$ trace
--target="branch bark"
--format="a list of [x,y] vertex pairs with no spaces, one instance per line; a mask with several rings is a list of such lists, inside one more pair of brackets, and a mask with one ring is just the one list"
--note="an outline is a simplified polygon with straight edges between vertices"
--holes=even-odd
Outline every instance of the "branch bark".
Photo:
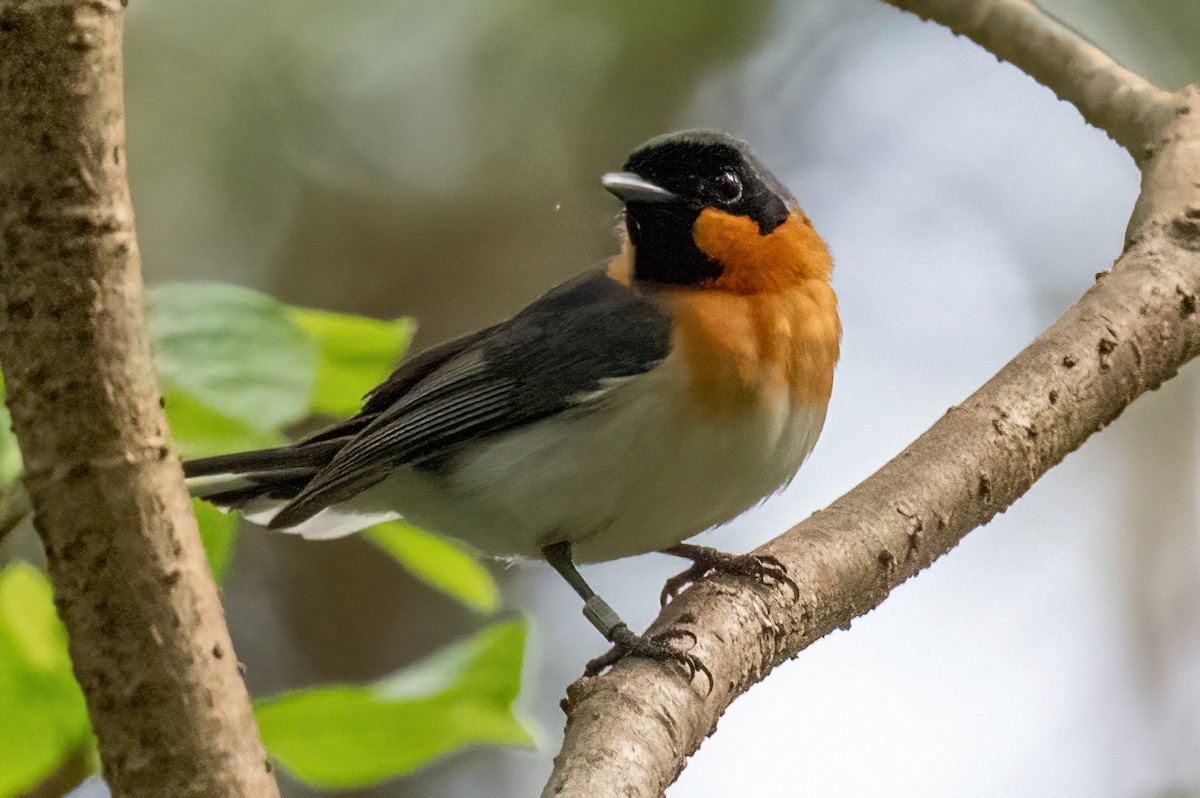
[[756,588],[718,576],[694,586],[659,614],[651,633],[680,623],[697,635],[695,652],[716,676],[712,693],[705,696],[703,679],[689,684],[659,664],[636,658],[624,660],[604,676],[581,679],[568,688],[566,737],[543,796],[655,796],[672,783],[732,700],[809,644],[880,604],[895,586],[913,576],[1026,492],[1039,477],[1118,416],[1138,395],[1158,387],[1200,352],[1200,99],[1193,88],[1169,95],[1129,72],[1029,4],[1015,0],[906,2],[887,0],[949,24],[1036,75],[1142,160],[1143,181],[1121,258],[1066,313],[978,391],[947,414],[892,461],[839,500],[757,551],[783,561],[802,593],[793,603],[787,590]]
[[117,796],[277,796],[204,555],[159,401],[142,315],[141,276],[125,169],[121,44],[123,8],[117,0],[0,0],[0,348],[9,405],[26,466],[24,481],[46,553],[60,615],[67,627],[76,676],[85,691],[107,781]]

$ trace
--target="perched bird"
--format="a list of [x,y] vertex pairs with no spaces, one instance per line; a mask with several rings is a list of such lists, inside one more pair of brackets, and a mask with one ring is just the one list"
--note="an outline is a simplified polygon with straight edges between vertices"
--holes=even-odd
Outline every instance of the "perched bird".
[[680,630],[652,638],[635,635],[580,577],[574,563],[610,560],[657,550],[691,559],[694,567],[667,583],[663,601],[689,582],[717,569],[794,587],[777,560],[731,555],[681,541],[736,516],[789,483],[812,448],[824,422],[841,335],[828,250],[788,190],[736,139],[715,131],[689,130],[653,138],[632,152],[621,172],[604,174],[601,185],[624,202],[623,246],[605,270],[588,271],[557,287],[508,320],[431,348],[409,359],[368,395],[358,416],[290,446],[193,460],[184,469],[195,494],[273,530],[317,538],[338,537],[397,516],[465,542],[486,554],[545,558],[584,600],[584,613],[615,647],[587,667],[593,673],[630,653],[683,663],[691,676],[705,667],[674,639],[690,635]]

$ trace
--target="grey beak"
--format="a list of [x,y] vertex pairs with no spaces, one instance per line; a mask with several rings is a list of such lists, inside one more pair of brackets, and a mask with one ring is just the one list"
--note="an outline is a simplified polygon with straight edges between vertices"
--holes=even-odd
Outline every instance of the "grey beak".
[[659,203],[676,201],[680,198],[675,194],[631,172],[611,172],[603,175],[601,181],[604,188],[625,202]]

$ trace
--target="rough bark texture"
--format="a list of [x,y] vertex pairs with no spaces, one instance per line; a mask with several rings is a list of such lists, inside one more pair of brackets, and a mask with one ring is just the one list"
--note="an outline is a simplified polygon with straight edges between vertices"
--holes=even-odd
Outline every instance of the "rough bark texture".
[[896,458],[836,502],[757,551],[783,561],[801,591],[797,601],[784,589],[749,586],[736,580],[715,577],[691,588],[662,612],[651,632],[680,623],[698,636],[694,652],[711,668],[716,680],[710,695],[702,678],[688,684],[679,672],[643,659],[626,659],[602,677],[580,679],[568,689],[566,736],[544,796],[658,796],[673,782],[733,699],[816,640],[880,604],[895,587],[953,548],[966,534],[1009,506],[1049,469],[1118,416],[1139,395],[1160,385],[1200,351],[1200,99],[1194,89],[1168,95],[1125,71],[1087,43],[1021,0],[903,2],[888,0],[963,31],[1034,74],[1079,106],[1088,120],[1103,127],[1142,161],[1143,182],[1122,256],[1070,310],[965,402],[954,408]]
[[152,370],[142,313],[141,279],[125,170],[121,45],[123,9],[116,1],[0,0],[0,355],[11,413],[26,465],[25,483],[46,552],[60,615],[66,624],[76,675],[85,692],[108,782],[117,796],[277,796],[265,758],[169,438]]

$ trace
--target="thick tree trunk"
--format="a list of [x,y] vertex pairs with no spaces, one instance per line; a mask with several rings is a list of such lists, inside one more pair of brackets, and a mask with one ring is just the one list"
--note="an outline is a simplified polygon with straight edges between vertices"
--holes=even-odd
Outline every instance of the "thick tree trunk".
[[170,440],[153,373],[142,315],[141,277],[125,168],[121,43],[124,8],[115,0],[0,0],[0,352],[10,409],[26,465],[25,483],[46,552],[60,615],[66,624],[76,675],[85,692],[107,780],[117,796],[277,796],[257,732]]

